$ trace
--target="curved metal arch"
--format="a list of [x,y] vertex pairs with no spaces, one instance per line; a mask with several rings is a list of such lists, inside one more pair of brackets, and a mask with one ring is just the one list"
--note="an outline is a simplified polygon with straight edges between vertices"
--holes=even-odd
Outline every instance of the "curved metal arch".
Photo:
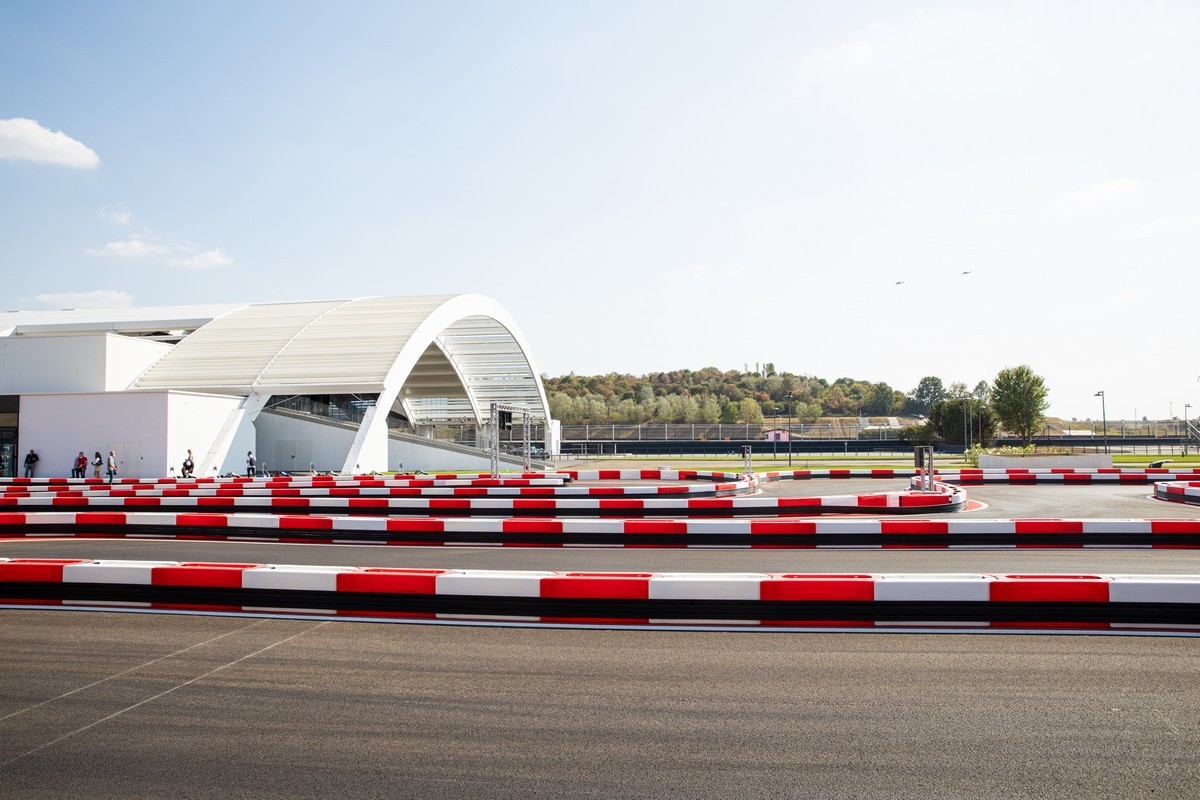
[[474,318],[484,318],[493,321],[510,337],[516,349],[514,353],[528,370],[527,375],[534,389],[537,408],[532,410],[549,421],[548,401],[527,341],[512,316],[493,299],[477,294],[465,294],[451,297],[432,309],[412,332],[397,354],[383,381],[383,388],[376,402],[375,411],[360,427],[342,468],[348,472],[361,463],[364,449],[373,441],[386,441],[386,412],[396,401],[409,375],[430,345],[436,345],[445,353],[458,375],[465,377],[463,389],[481,425],[483,421],[483,409],[492,400],[485,396],[481,397],[473,380],[481,376],[464,369],[454,356],[452,344],[449,349],[440,337],[457,323]]

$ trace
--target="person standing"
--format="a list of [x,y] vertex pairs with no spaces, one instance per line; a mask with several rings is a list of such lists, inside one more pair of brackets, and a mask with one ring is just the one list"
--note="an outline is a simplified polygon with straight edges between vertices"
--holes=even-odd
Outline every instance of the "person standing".
[[107,469],[108,481],[110,485],[113,484],[116,475],[118,471],[116,462],[115,451],[110,450],[107,461]]
[[103,458],[99,451],[95,451],[92,462],[94,478],[99,479],[101,474],[101,469],[104,463]]
[[74,463],[74,467],[72,473],[72,477],[81,479],[85,477],[86,469],[88,462],[87,458],[83,451],[79,451]]
[[254,477],[256,462],[252,451],[248,451],[246,458],[246,477]]
[[39,457],[36,453],[35,450],[31,448],[29,452],[24,459],[24,477],[33,479],[36,467],[36,463],[39,461]]

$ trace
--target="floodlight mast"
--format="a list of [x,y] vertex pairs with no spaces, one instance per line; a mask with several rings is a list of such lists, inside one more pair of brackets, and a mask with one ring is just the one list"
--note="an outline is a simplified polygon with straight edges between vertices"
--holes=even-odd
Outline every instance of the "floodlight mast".
[[511,417],[513,413],[520,413],[522,417],[522,434],[523,468],[526,473],[531,470],[531,449],[532,411],[530,407],[493,402],[490,404],[489,437],[490,465],[490,474],[493,479],[499,478],[500,433],[502,412],[506,415],[506,422],[511,430]]

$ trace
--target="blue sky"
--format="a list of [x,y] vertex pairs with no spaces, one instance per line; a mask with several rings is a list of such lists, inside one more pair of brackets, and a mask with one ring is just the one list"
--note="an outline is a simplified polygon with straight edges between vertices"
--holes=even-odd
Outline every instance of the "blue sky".
[[1195,359],[1200,284],[1199,5],[1192,3],[404,2],[10,3],[0,4],[0,259],[4,309],[258,301],[477,291],[496,298],[518,318],[544,373],[646,372],[711,365],[734,370],[766,360],[792,372],[874,380],[908,391],[927,373],[970,384],[1026,362],[1047,379],[1053,415],[1099,417],[1098,389],[1105,389],[1109,417],[1182,416],[1185,401],[1200,411],[1200,360]]

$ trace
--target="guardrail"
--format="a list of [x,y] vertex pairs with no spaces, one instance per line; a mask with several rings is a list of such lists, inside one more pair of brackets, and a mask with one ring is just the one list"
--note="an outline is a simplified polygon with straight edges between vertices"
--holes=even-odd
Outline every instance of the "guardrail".
[[622,573],[373,568],[158,561],[117,561],[82,559],[0,559],[0,602],[7,605],[74,606],[337,617],[455,620],[609,626],[702,626],[775,628],[876,627],[1200,631],[1200,576],[1187,575],[675,573],[647,572]]

